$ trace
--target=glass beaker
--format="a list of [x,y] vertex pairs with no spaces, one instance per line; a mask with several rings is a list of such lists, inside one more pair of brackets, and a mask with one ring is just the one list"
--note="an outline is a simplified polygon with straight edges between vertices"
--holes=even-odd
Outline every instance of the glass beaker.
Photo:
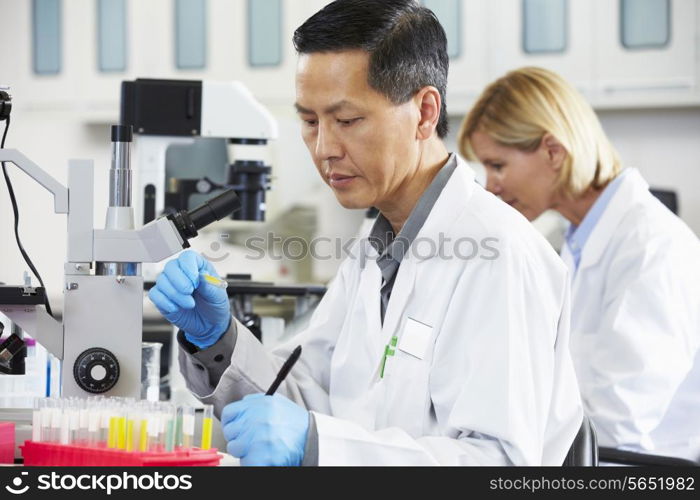
[[141,398],[148,401],[155,402],[159,401],[160,397],[160,376],[161,354],[162,344],[155,342],[142,342],[141,387]]

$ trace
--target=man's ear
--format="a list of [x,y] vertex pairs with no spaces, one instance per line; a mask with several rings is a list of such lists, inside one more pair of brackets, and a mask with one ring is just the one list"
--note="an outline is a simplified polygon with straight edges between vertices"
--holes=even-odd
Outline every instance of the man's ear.
[[427,140],[433,135],[439,123],[442,101],[439,91],[435,87],[427,86],[418,91],[414,97],[414,101],[418,108],[420,113],[416,136],[420,140]]
[[546,134],[543,138],[540,147],[542,151],[545,155],[550,166],[556,171],[560,170],[568,154],[565,148],[557,138],[550,134]]

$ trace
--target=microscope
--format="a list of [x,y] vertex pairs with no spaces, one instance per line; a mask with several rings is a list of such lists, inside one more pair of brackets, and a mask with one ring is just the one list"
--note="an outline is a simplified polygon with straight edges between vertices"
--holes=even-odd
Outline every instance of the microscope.
[[[241,208],[241,201],[234,190],[229,190],[193,210],[176,211],[155,219],[142,227],[136,228],[131,204],[132,192],[131,148],[133,136],[131,126],[113,126],[112,131],[112,157],[110,175],[110,200],[104,229],[93,229],[94,183],[93,161],[87,160],[70,160],[68,167],[68,186],[63,186],[18,150],[0,149],[0,162],[13,164],[54,195],[54,212],[67,215],[68,247],[64,270],[64,304],[62,321],[57,321],[46,309],[45,289],[26,286],[0,286],[0,312],[62,361],[61,376],[61,395],[65,397],[101,394],[111,396],[139,398],[141,391],[141,360],[144,284],[141,268],[143,264],[160,262],[190,247],[188,241],[198,236],[198,231],[212,223],[228,217]],[[8,346],[3,344],[0,357],[9,360],[21,350],[17,340],[11,337]]]
[[[135,150],[138,166],[135,210],[138,223],[148,224],[159,216],[188,209],[192,194],[209,194],[217,190],[233,189],[241,200],[241,209],[233,216],[236,221],[265,221],[266,193],[270,188],[271,168],[253,151],[267,145],[268,141],[278,138],[277,121],[254,97],[241,82],[221,82],[140,79],[122,83],[121,96],[121,124],[132,126],[136,135]],[[227,141],[229,145],[240,146],[246,156],[238,157],[235,162],[220,167],[227,170],[225,183],[217,183],[206,177],[197,176],[198,166],[192,166],[193,177],[185,179],[166,179],[166,154],[171,145],[192,145],[197,138],[213,138]]]
[[[146,225],[160,215],[169,214],[188,209],[193,195],[205,195],[224,189],[233,189],[241,201],[241,209],[234,214],[233,220],[264,222],[266,217],[266,193],[270,188],[271,167],[259,158],[270,140],[278,138],[278,127],[275,118],[260,104],[242,83],[234,82],[138,79],[121,83],[121,124],[133,126],[135,137],[135,151],[137,162],[135,213],[138,221]],[[197,175],[202,169],[201,162],[189,169],[187,178],[172,178],[167,175],[167,151],[173,146],[191,145],[199,139],[218,139],[227,144],[230,163],[220,165],[225,183],[216,182],[207,176]],[[260,319],[253,311],[248,285],[254,285],[252,277],[240,275],[230,281],[229,291],[234,309],[238,302],[247,304],[238,311],[241,319],[250,325],[257,336],[261,338]],[[157,270],[152,266],[143,269],[147,290],[154,285]]]

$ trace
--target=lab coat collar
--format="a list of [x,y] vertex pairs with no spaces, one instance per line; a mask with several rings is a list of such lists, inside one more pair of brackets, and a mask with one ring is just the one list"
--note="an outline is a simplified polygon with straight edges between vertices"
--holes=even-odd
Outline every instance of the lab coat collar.
[[[439,235],[448,233],[468,204],[476,184],[474,172],[465,162],[458,158],[458,164],[450,179],[437,200],[426,221],[414,242],[419,244],[422,239],[431,240],[437,245],[440,241]],[[386,337],[389,332],[396,332],[400,326],[406,307],[414,291],[418,268],[421,264],[440,257],[436,256],[428,259],[420,259],[415,251],[409,250],[403,260],[399,269],[387,310],[382,331],[387,332]],[[373,299],[379,301],[379,295]]]
[[[360,285],[360,294],[364,302],[370,324],[376,325],[377,329],[382,331],[382,335],[376,336],[370,340],[370,352],[382,354],[384,346],[399,329],[407,306],[413,293],[417,276],[418,266],[432,259],[419,259],[414,251],[409,250],[403,260],[398,272],[383,324],[381,324],[379,304],[380,298],[381,274],[378,267],[373,263],[364,265]],[[467,206],[476,187],[474,171],[465,162],[458,157],[458,165],[436,202],[414,242],[424,238],[439,242],[440,233],[447,234]],[[377,250],[367,242],[365,246],[369,260],[378,258]]]
[[622,220],[628,212],[632,206],[650,196],[648,183],[643,178],[638,170],[630,168],[625,170],[621,175],[623,176],[621,184],[594,228],[582,252],[578,276],[583,268],[594,266],[598,263]]
[[[457,156],[458,165],[437,201],[418,235],[416,240],[429,239],[439,245],[440,234],[447,235],[468,204],[477,185],[475,181],[475,173],[466,162]],[[414,252],[409,252],[411,259],[419,265],[432,259],[417,258]]]

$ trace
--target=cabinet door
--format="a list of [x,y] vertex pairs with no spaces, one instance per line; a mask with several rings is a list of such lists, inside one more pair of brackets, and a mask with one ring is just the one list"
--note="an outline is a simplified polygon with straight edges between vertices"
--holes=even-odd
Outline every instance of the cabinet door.
[[[267,0],[210,0],[212,36],[217,43],[211,47],[211,67],[206,78],[217,80],[237,80],[243,82],[265,105],[286,107],[291,111],[295,94],[294,79],[297,58],[292,42],[293,31],[308,18],[328,2],[317,0],[283,0],[274,4],[260,6],[257,12],[251,12],[252,2],[263,2]],[[270,42],[270,46],[255,47],[251,45],[262,42]],[[273,13],[264,9],[274,9]],[[265,32],[270,33],[267,38]]]
[[569,80],[586,95],[591,92],[592,84],[591,16],[592,12],[590,0],[488,0],[485,21],[489,24],[488,35],[489,48],[487,66],[489,81],[502,76],[508,71],[525,66],[539,66],[555,71]]
[[[481,1],[467,0],[460,0],[457,11],[458,21],[447,26],[446,30],[457,30],[457,33],[448,34],[448,41],[452,41],[453,46],[448,47],[451,54],[447,104],[449,114],[465,114],[468,109],[487,82],[486,78],[487,44],[486,3]],[[425,4],[430,8],[436,0]]]
[[[87,38],[89,33],[79,18],[82,1],[71,2],[60,0],[34,0],[23,2],[13,1],[0,15],[5,26],[0,30],[9,35],[4,46],[9,54],[9,58],[3,58],[3,68],[1,72],[8,76],[0,76],[2,83],[12,85],[14,94],[18,97],[17,104],[28,105],[34,109],[55,111],[65,109],[69,102],[75,102],[81,97],[79,86],[83,84],[78,80],[77,73],[80,63],[81,36]],[[16,66],[11,65],[14,57],[21,58],[21,63]]]
[[611,0],[594,0],[596,103],[601,107],[616,106],[642,106],[686,104],[696,98],[697,68],[698,0],[616,0],[613,7]]
[[[81,103],[78,107],[83,118],[90,123],[117,123],[121,82],[135,77],[136,57],[143,58],[147,51],[134,36],[133,19],[135,7],[131,0],[78,0],[82,7],[73,14],[78,17],[80,25],[84,27],[85,33],[70,33],[70,37],[74,38],[82,46],[72,54],[77,57],[76,75],[80,81]],[[96,43],[85,43],[85,40],[94,40]]]

